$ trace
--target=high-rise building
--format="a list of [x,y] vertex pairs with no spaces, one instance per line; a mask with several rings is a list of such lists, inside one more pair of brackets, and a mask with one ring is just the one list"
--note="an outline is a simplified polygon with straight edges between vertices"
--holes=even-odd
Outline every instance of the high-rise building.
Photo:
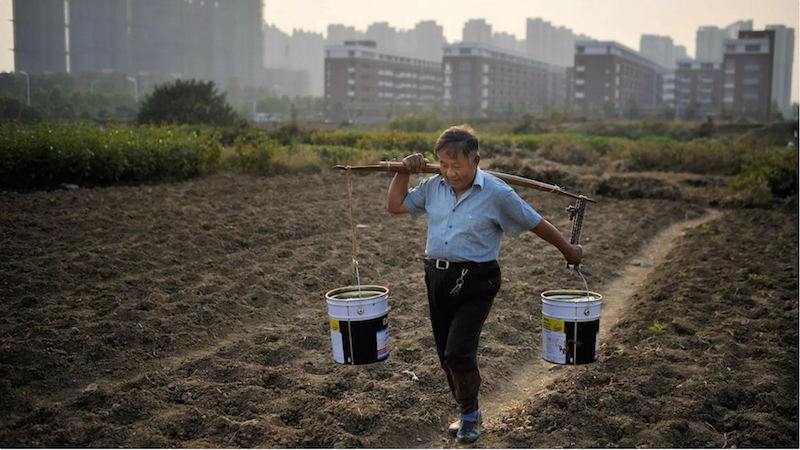
[[619,111],[633,103],[642,111],[653,110],[659,107],[661,102],[663,75],[667,71],[655,62],[642,56],[637,52],[621,44],[611,41],[577,41],[576,46],[574,73],[574,105],[588,115],[599,115]]
[[388,24],[388,22],[376,22],[368,26],[365,36],[365,40],[370,40],[375,42],[378,48],[389,50],[396,50],[396,29]]
[[504,32],[494,32],[492,38],[492,45],[507,50],[514,52],[518,51],[518,41],[515,35]]
[[675,75],[675,102],[676,114],[685,117],[687,108],[693,108],[695,112],[695,118],[700,119],[710,116],[717,116],[723,95],[723,77],[722,62],[716,61],[682,60],[678,60]]
[[[129,5],[129,29],[131,70],[136,72],[145,71],[213,81],[223,85],[260,85],[264,58],[252,56],[264,54],[262,28],[263,5],[261,0],[251,0],[232,2],[216,0],[201,1],[177,0],[158,2],[147,2],[140,0],[130,0]],[[104,36],[97,35],[98,40]]]
[[673,69],[675,64],[674,49],[672,38],[668,36],[651,35],[645,34],[640,37],[640,51],[641,55],[650,59],[665,68],[669,70]]
[[492,115],[518,115],[525,111],[541,112],[547,105],[565,105],[565,68],[530,58],[527,55],[484,44],[463,42],[444,46],[444,96],[446,108],[465,117],[486,116],[490,111]]
[[702,26],[698,28],[696,35],[696,46],[695,59],[707,61],[721,61],[723,56],[724,50],[723,46],[725,39],[735,39],[739,36],[739,31],[745,31],[752,30],[753,20],[741,20],[731,24],[726,27],[721,29],[715,26]]
[[310,95],[321,97],[324,93],[324,56],[325,40],[321,34],[294,29],[289,46],[290,53],[289,68],[296,71],[304,71],[308,73],[309,87],[309,91],[299,95]]
[[155,2],[140,0],[27,0],[14,2],[16,49],[22,59],[17,66],[22,69],[30,64],[24,59],[35,53],[34,61],[44,62],[31,71],[90,72],[117,72],[139,76],[154,74],[171,75],[216,81],[221,84],[258,85],[263,71],[263,60],[252,55],[263,55],[262,19],[263,5],[261,0],[244,0],[233,2],[214,0],[167,0]]
[[528,18],[526,27],[525,52],[529,57],[548,63],[565,67],[573,65],[575,45],[577,40],[589,40],[588,36],[574,34],[572,30],[562,26],[557,27],[541,18]]
[[343,45],[325,45],[325,93],[328,115],[334,120],[350,119],[362,123],[382,121],[389,117],[417,110],[428,110],[438,112],[441,107],[443,82],[441,61],[416,58],[396,51],[379,49],[373,41],[348,41]]
[[70,60],[70,71],[76,73],[87,71],[117,70],[124,72],[131,70],[129,30],[130,15],[127,0],[69,0],[68,5]]
[[290,68],[291,62],[291,36],[272,25],[264,25],[264,67],[271,69],[286,69]]
[[416,24],[414,30],[414,49],[413,54],[419,58],[429,60],[441,60],[443,53],[443,46],[446,42],[443,32],[443,27],[432,20],[430,21],[422,21]]
[[770,119],[772,95],[772,74],[775,30],[766,30],[764,31],[739,31],[739,39],[727,39],[723,42],[725,46],[724,61],[724,88],[723,101],[726,107],[731,107],[737,117],[744,117],[756,120],[765,121]]
[[673,47],[673,51],[674,61],[690,59],[688,55],[686,47],[682,45],[676,45]]
[[774,60],[772,70],[772,97],[777,103],[784,117],[788,118],[792,116],[791,105],[791,91],[793,79],[793,63],[795,36],[795,30],[781,25],[766,25],[766,30],[774,30]]
[[351,26],[350,27],[340,24],[328,24],[326,44],[329,45],[344,45],[344,41],[357,41],[366,39],[365,34]]
[[64,0],[13,0],[14,51],[15,67],[17,71],[24,71],[30,74],[38,74],[48,72],[68,72],[67,57],[65,18],[65,5]]
[[462,42],[467,43],[480,43],[488,45],[491,45],[492,41],[492,26],[483,19],[474,19],[465,23],[462,34]]

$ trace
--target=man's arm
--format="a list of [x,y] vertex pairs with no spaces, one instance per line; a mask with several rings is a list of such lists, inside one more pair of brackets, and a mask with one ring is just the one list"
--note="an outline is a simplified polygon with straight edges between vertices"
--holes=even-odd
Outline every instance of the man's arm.
[[409,177],[409,173],[396,173],[389,188],[388,195],[388,211],[394,214],[399,214],[408,213],[403,203],[408,192]]
[[422,169],[427,165],[428,161],[421,153],[415,153],[404,158],[403,162],[407,169],[407,173],[398,172],[395,175],[390,186],[388,194],[388,210],[394,214],[402,214],[408,212],[403,203],[408,193],[408,186],[410,174],[416,174],[421,173]]
[[580,245],[571,245],[556,228],[546,220],[542,219],[538,225],[531,230],[531,231],[544,240],[557,248],[564,256],[568,263],[580,263],[582,259],[582,249]]

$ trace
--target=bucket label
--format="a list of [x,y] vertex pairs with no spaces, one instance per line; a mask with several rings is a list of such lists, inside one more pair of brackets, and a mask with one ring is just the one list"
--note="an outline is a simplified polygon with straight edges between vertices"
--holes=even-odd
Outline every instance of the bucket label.
[[331,318],[330,319],[330,327],[331,331],[340,332],[339,321],[335,319]]
[[564,321],[560,320],[553,319],[546,317],[542,317],[542,329],[552,332],[559,333],[565,333]]
[[377,332],[376,334],[377,352],[377,357],[379,361],[388,357],[389,351],[389,341],[388,328]]
[[336,322],[337,331],[333,331],[333,320],[331,320],[331,327],[332,325],[331,336],[333,355],[334,359],[337,363],[344,364],[344,350],[343,339],[342,335],[338,330],[338,321],[334,321]]
[[542,333],[543,339],[543,358],[548,361],[559,364],[565,364],[567,351],[566,334],[562,332],[555,332],[543,329]]

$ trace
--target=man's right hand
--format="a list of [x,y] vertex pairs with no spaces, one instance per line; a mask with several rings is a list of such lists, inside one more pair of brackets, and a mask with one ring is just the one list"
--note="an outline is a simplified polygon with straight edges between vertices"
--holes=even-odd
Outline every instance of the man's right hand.
[[409,155],[403,159],[403,163],[407,169],[410,174],[419,174],[425,168],[429,161],[420,153],[416,153]]

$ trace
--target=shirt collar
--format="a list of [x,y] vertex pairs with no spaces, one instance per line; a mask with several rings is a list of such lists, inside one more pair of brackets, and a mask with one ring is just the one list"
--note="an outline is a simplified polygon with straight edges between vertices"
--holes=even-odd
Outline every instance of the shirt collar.
[[[478,167],[476,170],[476,174],[474,179],[473,182],[473,186],[479,186],[482,190],[484,187],[485,175],[483,171]],[[444,177],[439,174],[441,178],[440,183],[443,184],[447,184],[447,183]]]

